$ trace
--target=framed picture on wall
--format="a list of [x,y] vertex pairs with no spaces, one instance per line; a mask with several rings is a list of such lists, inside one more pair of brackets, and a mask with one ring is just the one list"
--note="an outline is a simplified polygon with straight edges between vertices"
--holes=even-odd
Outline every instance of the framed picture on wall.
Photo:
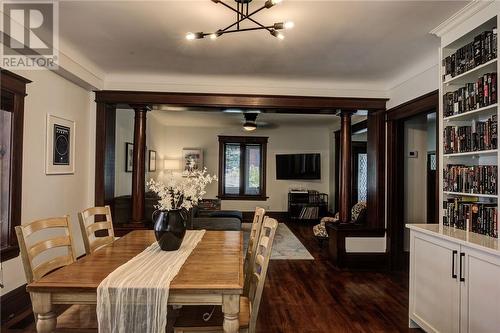
[[133,143],[126,142],[126,153],[125,158],[126,156],[125,167],[125,171],[128,172],[132,172],[133,170],[133,150],[134,146]]
[[183,151],[183,162],[184,166],[183,167],[184,171],[190,172],[200,170],[204,169],[203,168],[203,150],[200,148],[184,148]]
[[149,164],[148,168],[149,172],[155,172],[156,170],[156,151],[152,150],[149,150]]
[[46,174],[73,174],[75,171],[75,122],[49,114],[47,114],[46,143]]

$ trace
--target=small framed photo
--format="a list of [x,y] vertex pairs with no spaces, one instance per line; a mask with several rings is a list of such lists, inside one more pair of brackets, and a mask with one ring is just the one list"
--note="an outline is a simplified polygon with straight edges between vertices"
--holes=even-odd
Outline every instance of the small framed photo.
[[149,163],[148,168],[149,172],[155,172],[156,170],[156,151],[152,150],[149,150]]
[[133,152],[134,144],[132,143],[127,142],[126,145],[126,151],[125,158],[126,156],[125,167],[125,171],[128,172],[132,172],[133,170]]
[[75,171],[75,122],[49,114],[47,114],[46,143],[46,174],[73,174]]
[[203,150],[200,148],[184,148],[183,151],[183,155],[184,171],[191,172],[201,170],[203,169]]

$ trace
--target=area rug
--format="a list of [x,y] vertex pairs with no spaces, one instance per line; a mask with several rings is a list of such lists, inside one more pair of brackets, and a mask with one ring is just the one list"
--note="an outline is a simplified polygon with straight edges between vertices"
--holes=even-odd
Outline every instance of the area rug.
[[[300,241],[284,223],[279,223],[275,237],[271,256],[271,260],[314,260],[313,256],[308,251]],[[252,223],[242,223],[242,230],[244,233],[244,247],[246,252],[246,250]]]

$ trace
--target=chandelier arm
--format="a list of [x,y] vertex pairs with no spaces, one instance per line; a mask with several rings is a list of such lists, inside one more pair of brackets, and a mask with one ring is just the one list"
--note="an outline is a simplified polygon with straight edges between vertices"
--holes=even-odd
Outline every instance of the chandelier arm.
[[[260,26],[260,27],[264,27],[263,25],[251,18],[251,16],[257,13],[266,8],[267,7],[263,6],[259,8],[247,15],[245,15],[238,10],[235,9],[229,5],[225,4],[222,0],[219,3],[231,10],[240,14],[241,15],[241,19],[234,23],[221,30],[221,31],[225,31],[230,28],[236,25],[239,27],[239,23],[247,19]],[[269,28],[268,31],[270,31]]]
[[[221,32],[220,31],[220,35],[231,33],[241,32],[250,31],[261,30],[265,30],[272,29],[273,26],[265,26],[263,27],[244,28],[240,29],[230,30],[228,30]],[[210,33],[208,33],[204,35],[210,35]]]

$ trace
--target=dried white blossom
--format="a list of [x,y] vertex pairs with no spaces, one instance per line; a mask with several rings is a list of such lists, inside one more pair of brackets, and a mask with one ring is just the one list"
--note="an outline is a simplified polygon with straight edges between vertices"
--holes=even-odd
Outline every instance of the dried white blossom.
[[168,211],[175,209],[184,209],[188,210],[197,205],[206,193],[205,189],[207,185],[217,180],[217,177],[207,173],[207,169],[205,168],[201,171],[193,171],[183,173],[182,177],[170,174],[164,182],[157,181],[152,178],[147,184],[148,188],[159,196],[158,205],[154,205],[156,209]]

